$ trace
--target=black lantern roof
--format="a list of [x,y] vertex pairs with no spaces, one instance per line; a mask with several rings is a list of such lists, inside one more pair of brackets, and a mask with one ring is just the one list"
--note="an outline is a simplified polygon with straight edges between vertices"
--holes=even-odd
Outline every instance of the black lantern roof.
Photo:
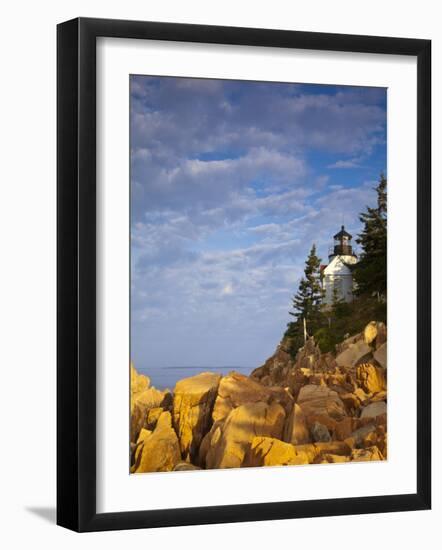
[[345,237],[348,239],[352,239],[352,235],[345,231],[344,225],[342,225],[341,228],[340,232],[337,233],[333,238],[336,240],[341,240]]

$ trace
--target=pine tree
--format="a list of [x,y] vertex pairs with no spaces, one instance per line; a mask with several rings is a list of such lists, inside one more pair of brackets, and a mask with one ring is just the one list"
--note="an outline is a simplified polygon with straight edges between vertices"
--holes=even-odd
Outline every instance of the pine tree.
[[367,207],[367,211],[360,214],[359,218],[363,225],[363,230],[356,240],[362,249],[359,261],[354,272],[354,278],[357,286],[355,291],[360,295],[374,295],[385,298],[387,289],[387,179],[381,173],[378,185],[375,189],[377,193],[377,205],[375,208]]
[[302,323],[305,318],[308,330],[311,335],[317,327],[321,313],[321,305],[323,293],[320,278],[320,266],[321,260],[316,254],[316,247],[314,243],[305,264],[304,275],[300,282],[297,294],[293,298],[293,311],[289,313],[296,318],[296,323]]

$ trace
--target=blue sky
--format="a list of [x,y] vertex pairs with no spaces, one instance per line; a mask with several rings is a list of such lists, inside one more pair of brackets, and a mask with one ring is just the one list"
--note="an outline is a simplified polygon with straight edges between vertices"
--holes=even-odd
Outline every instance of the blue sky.
[[360,228],[357,214],[375,202],[374,187],[381,171],[386,171],[386,89],[140,76],[133,75],[130,82],[131,106],[131,353],[136,366],[143,368],[169,366],[259,366],[273,352],[288,322],[291,299],[297,288],[306,256],[314,242],[325,263],[332,236],[343,224],[355,237]]

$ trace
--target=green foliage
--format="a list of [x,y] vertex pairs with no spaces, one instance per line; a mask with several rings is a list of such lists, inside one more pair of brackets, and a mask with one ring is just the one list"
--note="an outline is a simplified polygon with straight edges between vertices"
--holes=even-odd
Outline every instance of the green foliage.
[[379,321],[386,322],[386,303],[378,301],[376,297],[368,296],[356,296],[353,302],[349,303],[339,301],[329,310],[323,313],[325,319],[323,327],[314,333],[315,340],[318,344],[322,352],[334,352],[336,344],[340,343],[347,337],[361,332],[369,322],[374,320]]
[[355,241],[362,246],[362,252],[354,271],[354,278],[356,285],[356,293],[359,295],[373,295],[385,299],[387,288],[387,180],[382,173],[379,182],[376,188],[377,196],[377,205],[375,208],[367,207],[367,211],[360,214],[360,220],[363,224],[363,230]]
[[287,349],[294,358],[298,349],[304,345],[303,319],[306,319],[308,335],[313,335],[322,352],[334,352],[336,344],[342,342],[346,337],[362,331],[369,322],[374,320],[386,322],[386,305],[387,271],[386,258],[387,248],[387,181],[382,173],[377,188],[377,204],[375,208],[367,207],[367,211],[360,214],[360,219],[363,224],[363,230],[356,240],[363,250],[354,271],[354,277],[357,287],[353,302],[348,303],[343,300],[336,289],[334,290],[332,307],[324,308],[322,304],[323,293],[320,278],[320,260],[316,254],[316,248],[314,244],[305,263],[304,275],[300,282],[297,294],[293,298],[293,309],[290,313],[296,319],[288,324],[284,337]]
[[[322,352],[335,352],[335,346],[347,337],[361,332],[369,322],[375,320],[387,323],[386,312],[386,303],[374,297],[365,295],[366,296],[356,296],[353,302],[347,303],[341,300],[337,300],[330,309],[321,311],[309,334],[313,335]],[[289,352],[294,359],[297,352],[304,344],[302,322],[296,321],[288,324],[284,337]]]
[[[353,302],[348,303],[340,299],[335,299],[332,307],[326,310],[322,309],[314,324],[308,334],[313,335],[322,352],[335,352],[335,346],[347,337],[363,331],[366,325],[372,320],[387,322],[386,313],[386,303],[370,295],[356,296]],[[289,352],[294,359],[297,352],[304,344],[302,321],[296,321],[288,324],[284,337]]]
[[315,332],[314,335],[315,342],[319,345],[320,348],[323,353],[328,352],[334,352],[336,344],[337,344],[341,341],[335,330],[330,327],[323,327]]
[[303,329],[302,321],[296,321],[288,323],[283,339],[290,354],[294,359],[297,352],[304,344],[304,340]]
[[293,298],[293,311],[289,313],[295,317],[297,321],[301,321],[306,318],[307,323],[314,323],[320,315],[321,305],[323,295],[320,277],[320,266],[321,260],[316,254],[316,247],[314,243],[305,264],[304,275],[300,282],[297,294]]
[[317,256],[315,243],[313,244],[305,264],[304,275],[301,280],[299,286],[298,291],[293,298],[293,311],[288,312],[295,317],[295,321],[288,324],[284,338],[290,342],[290,353],[294,356],[299,348],[303,346],[304,342],[304,332],[303,321],[305,318],[308,333],[311,334],[320,327],[323,321],[321,312],[323,292],[320,277],[320,269],[321,259]]

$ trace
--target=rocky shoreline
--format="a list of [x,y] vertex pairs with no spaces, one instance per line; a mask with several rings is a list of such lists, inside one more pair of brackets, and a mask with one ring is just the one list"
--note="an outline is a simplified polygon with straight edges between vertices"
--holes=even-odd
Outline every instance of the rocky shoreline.
[[283,340],[270,358],[248,376],[233,371],[226,376],[208,372],[180,380],[172,391],[161,391],[151,386],[149,377],[139,374],[131,364],[131,412],[130,433],[131,473],[327,463],[380,460],[387,460],[387,330],[385,324],[373,321],[367,325],[363,332],[346,339],[336,347],[336,353],[322,353],[311,337],[293,359],[289,352],[290,342]]

